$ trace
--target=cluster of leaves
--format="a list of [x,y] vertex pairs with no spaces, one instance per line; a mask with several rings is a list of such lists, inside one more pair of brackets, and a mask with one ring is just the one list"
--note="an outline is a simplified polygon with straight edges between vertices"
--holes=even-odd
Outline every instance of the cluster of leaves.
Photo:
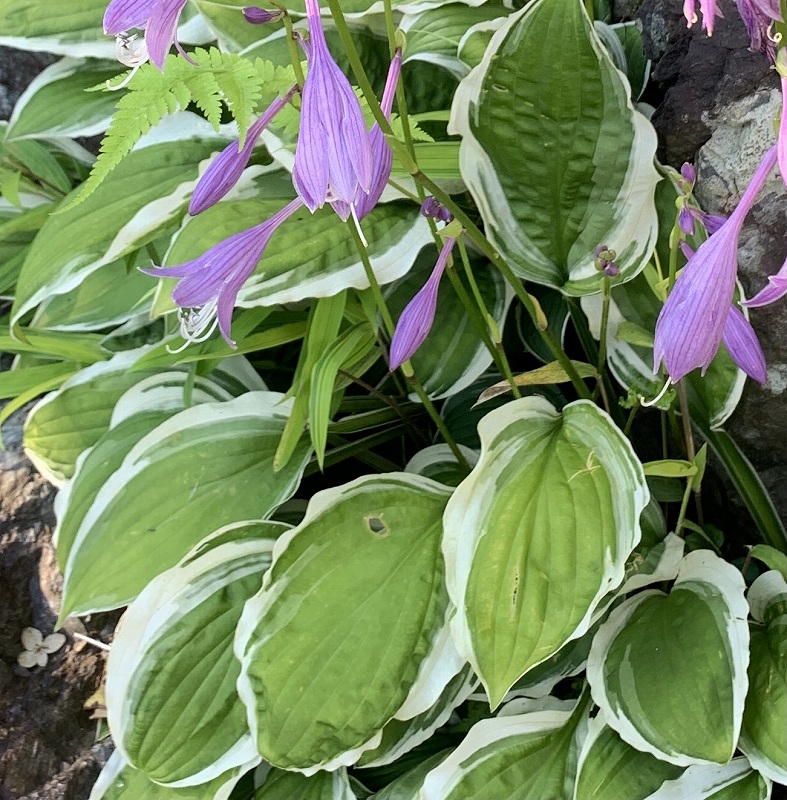
[[[94,787],[92,800],[331,798],[397,800],[497,797],[638,800],[679,797],[764,799],[787,775],[787,561],[784,528],[757,476],[723,427],[740,398],[744,378],[723,350],[705,374],[685,381],[687,408],[751,509],[759,532],[722,531],[699,515],[707,451],[683,439],[672,393],[658,410],[638,406],[661,388],[651,371],[653,328],[665,294],[659,265],[668,263],[678,188],[673,171],[655,164],[655,132],[635,106],[649,71],[634,25],[591,24],[580,1],[539,0],[514,13],[502,4],[396,4],[397,19],[408,38],[403,77],[416,164],[481,221],[490,247],[466,248],[449,272],[432,331],[411,364],[415,377],[405,384],[385,366],[380,298],[369,284],[370,269],[394,318],[426,278],[437,254],[434,234],[406,192],[362,220],[367,253],[331,210],[296,214],[279,229],[242,292],[233,325],[237,351],[217,337],[181,351],[170,290],[135,269],[152,259],[170,266],[194,258],[220,240],[268,217],[294,196],[289,174],[296,108],[270,136],[232,194],[194,219],[185,206],[205,163],[236,134],[220,123],[229,112],[243,135],[253,115],[294,82],[284,38],[246,25],[234,8],[193,0],[222,47],[192,51],[196,65],[171,55],[163,73],[146,66],[118,93],[83,91],[118,75],[111,62],[68,57],[45,72],[22,98],[4,131],[0,233],[0,291],[13,300],[1,319],[0,347],[15,358],[0,378],[3,416],[48,391],[27,416],[23,445],[41,472],[57,487],[57,558],[65,579],[61,617],[129,606],[111,646],[105,693],[116,751]],[[21,21],[0,1],[0,28],[61,52],[97,37],[103,0],[79,0],[51,31],[45,14]],[[357,0],[352,38],[376,84],[389,53],[373,3]],[[600,241],[618,252],[619,276],[607,287],[593,262]],[[110,130],[96,162],[73,139]],[[759,537],[742,574],[736,561]],[[450,443],[433,444],[437,424]],[[563,344],[574,358],[554,361]]]

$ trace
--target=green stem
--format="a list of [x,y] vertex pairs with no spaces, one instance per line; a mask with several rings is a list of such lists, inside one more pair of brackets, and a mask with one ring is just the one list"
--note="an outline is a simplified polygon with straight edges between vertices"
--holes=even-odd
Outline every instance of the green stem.
[[[606,360],[607,351],[608,329],[611,299],[611,293],[610,280],[607,276],[603,276],[601,283],[602,305],[602,313],[598,353],[597,370],[600,377],[603,373]],[[601,379],[597,384],[601,387]]]
[[591,393],[551,331],[541,329],[538,324],[538,317],[534,303],[512,270],[480,230],[452,200],[449,195],[438,186],[421,171],[406,146],[397,139],[379,104],[362,64],[342,11],[339,0],[328,0],[331,13],[354,75],[376,121],[385,135],[394,153],[412,176],[418,185],[437,198],[459,221],[469,238],[481,252],[485,254],[511,285],[536,326],[550,351],[566,372],[580,397],[592,400]]
[[475,303],[468,294],[460,278],[452,265],[447,271],[448,276],[468,315],[490,354],[501,375],[511,386],[514,397],[519,398],[521,394],[514,380],[504,352],[499,342],[493,340],[490,335],[487,320],[494,320],[487,310],[474,277],[465,246],[460,237],[457,241],[459,247],[464,269],[470,284]]
[[691,496],[693,480],[693,476],[687,479],[686,486],[683,496],[679,513],[678,519],[676,523],[675,532],[676,535],[680,536],[683,528],[687,509],[690,496]]
[[630,438],[630,433],[636,416],[638,411],[641,406],[638,403],[632,407],[628,416],[623,432],[625,437]]
[[292,20],[289,14],[285,11],[283,21],[285,26],[288,49],[296,80],[300,91],[303,90],[305,79],[301,65],[300,56],[295,39]]
[[677,272],[677,259],[681,232],[676,217],[676,220],[670,233],[670,237],[669,241],[670,247],[668,285],[668,293],[672,291],[676,280]]
[[[419,398],[460,465],[469,473],[471,469],[469,464],[436,408],[416,376],[409,361],[405,361],[402,365],[402,371],[415,392]],[[373,294],[374,299],[387,330],[389,337],[393,335],[394,327],[393,320],[384,298],[378,282],[371,266],[367,250],[355,225],[351,221],[347,223],[351,232]]]

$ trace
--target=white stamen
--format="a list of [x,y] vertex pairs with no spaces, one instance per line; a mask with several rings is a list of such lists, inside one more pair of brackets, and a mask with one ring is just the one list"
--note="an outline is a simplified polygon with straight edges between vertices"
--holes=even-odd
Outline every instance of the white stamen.
[[217,308],[217,298],[212,300],[204,306],[197,308],[180,309],[179,315],[180,323],[180,334],[185,342],[176,349],[172,349],[168,346],[167,351],[172,354],[181,352],[191,344],[200,343],[210,338],[218,325]]
[[91,637],[82,634],[75,631],[72,635],[76,638],[86,642],[106,651],[110,651],[110,646]]
[[646,401],[641,395],[640,400],[640,404],[644,407],[652,407],[662,399],[672,384],[672,379],[668,377],[666,382],[664,386],[656,396],[652,400]]
[[144,40],[139,44],[135,45],[138,36],[135,34],[129,34],[125,32],[116,35],[116,57],[118,61],[126,66],[131,67],[132,70],[120,84],[112,86],[109,80],[105,83],[108,90],[115,91],[124,88],[130,81],[142,65],[149,60],[149,56],[146,44]]
[[364,247],[368,247],[368,243],[361,228],[360,224],[354,204],[351,204],[351,216],[360,239],[364,246]]

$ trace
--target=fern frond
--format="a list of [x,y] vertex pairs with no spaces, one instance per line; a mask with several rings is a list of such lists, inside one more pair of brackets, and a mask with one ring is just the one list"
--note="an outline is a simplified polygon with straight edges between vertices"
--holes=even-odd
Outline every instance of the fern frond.
[[218,131],[222,115],[222,104],[226,105],[236,120],[243,141],[257,106],[270,103],[277,95],[284,94],[295,82],[292,67],[277,67],[259,58],[254,62],[235,54],[221,53],[216,47],[209,50],[197,49],[191,55],[195,64],[174,55],[167,56],[163,72],[150,64],[143,65],[129,83],[126,94],[119,100],[112,122],[102,142],[99,154],[88,179],[74,197],[59,208],[58,212],[72,208],[85,200],[132,149],[139,139],[167,115],[186,109],[192,102]]

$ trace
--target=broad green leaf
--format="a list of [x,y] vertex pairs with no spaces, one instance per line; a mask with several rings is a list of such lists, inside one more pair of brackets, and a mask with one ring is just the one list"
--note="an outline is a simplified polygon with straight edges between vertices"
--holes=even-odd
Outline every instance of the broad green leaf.
[[787,661],[787,580],[774,569],[758,577],[749,589],[748,600],[755,623],[750,624],[750,659],[748,671],[749,689],[745,706],[739,747],[747,756],[753,767],[769,779],[782,784],[787,784]]
[[64,193],[68,193],[72,187],[71,180],[52,151],[52,145],[29,139],[5,143],[5,149],[15,162],[22,166],[26,173]]
[[[11,296],[29,245],[46,218],[55,206],[51,203],[40,203],[31,208],[11,210],[3,204],[0,208],[0,296]],[[4,201],[0,197],[0,204]]]
[[645,800],[666,781],[679,777],[684,769],[660,760],[648,753],[635,749],[621,739],[615,731],[606,725],[603,712],[599,711],[589,724],[587,737],[583,743],[579,758],[577,779],[573,796],[574,800]]
[[345,767],[332,772],[320,772],[308,777],[300,773],[290,772],[274,768],[269,771],[264,782],[257,790],[253,800],[355,800],[355,795],[352,790]]
[[494,34],[481,63],[461,82],[453,103],[449,132],[461,135],[460,169],[484,219],[487,235],[520,277],[557,288],[572,296],[598,292],[601,278],[596,268],[594,250],[600,243],[614,249],[620,273],[617,282],[631,280],[645,265],[655,244],[658,224],[653,196],[659,177],[652,164],[656,148],[656,135],[650,123],[632,107],[627,85],[602,46],[581,3],[562,0],[537,0],[513,15]]
[[72,291],[89,274],[149,242],[183,210],[198,177],[199,163],[213,152],[222,148],[226,140],[218,136],[207,122],[187,111],[169,118],[139,143],[137,147],[91,196],[77,207],[48,217],[31,247],[20,274],[11,322],[16,323],[25,313],[53,295]]
[[245,523],[256,538],[224,543],[155,577],[128,608],[112,644],[107,667],[106,702],[114,742],[125,759],[160,784],[180,786],[204,783],[253,759],[258,754],[248,729],[245,709],[234,688],[241,668],[233,653],[234,630],[246,601],[259,590],[265,570],[269,567],[275,538],[283,527],[278,523]]
[[381,790],[373,795],[373,800],[416,800],[424,778],[432,769],[438,766],[441,762],[451,751],[443,750],[427,758],[416,766],[399,776]]
[[[266,518],[296,490],[310,453],[305,441],[287,467],[274,474],[272,467],[273,454],[290,409],[279,393],[251,392],[229,402],[201,404],[178,413],[145,436],[130,450],[123,462],[102,487],[79,528],[66,564],[61,617],[118,607],[131,602],[152,578],[177,563],[198,541],[221,526],[243,520]],[[124,569],[117,570],[118,558],[123,560]]]
[[596,635],[589,658],[587,674],[596,704],[603,709],[607,723],[630,745],[680,767],[695,764],[723,764],[730,760],[737,744],[747,686],[746,668],[749,661],[747,615],[743,579],[738,570],[706,549],[689,553],[683,560],[670,595],[651,588],[635,595],[615,609]]
[[625,562],[640,537],[639,517],[649,497],[642,469],[629,443],[605,413],[587,400],[567,405],[561,414],[541,397],[529,397],[511,402],[487,415],[479,424],[483,455],[449,501],[444,520],[448,591],[458,611],[451,623],[459,652],[471,663],[487,689],[492,707],[496,707],[517,679],[588,629],[595,606],[623,580]]
[[689,766],[679,778],[667,781],[655,792],[648,796],[646,800],[768,800],[771,795],[771,782],[753,769],[745,757],[738,757],[721,766],[715,765]]
[[787,581],[787,555],[784,553],[769,545],[759,544],[752,547],[750,551],[751,556],[766,564],[772,570],[777,570]]
[[[564,339],[569,317],[569,313],[566,299],[560,292],[543,286],[533,285],[530,289],[530,296],[540,309],[547,326],[562,345]],[[522,307],[516,307],[516,314],[517,331],[521,341],[527,351],[544,363],[552,362],[555,356],[550,350],[530,316]]]
[[136,264],[129,267],[124,259],[103,266],[98,270],[86,276],[79,285],[67,293],[55,295],[41,304],[31,323],[32,327],[39,329],[81,331],[99,330],[124,323],[136,317],[146,322],[151,302],[143,299],[152,293],[155,285],[151,278],[138,270],[136,266],[149,265],[151,258],[142,250]]
[[418,14],[406,15],[398,26],[406,34],[407,40],[403,61],[421,60],[442,67],[460,79],[468,73],[469,69],[458,57],[458,46],[468,27],[504,16],[508,11],[500,3],[485,3],[477,7],[473,7],[460,3],[449,2]]
[[366,477],[313,496],[302,524],[277,540],[272,568],[267,574],[262,591],[247,604],[237,630],[236,651],[243,664],[238,690],[247,707],[258,750],[271,764],[309,774],[352,764],[362,752],[379,746],[383,728],[392,718],[409,719],[431,707],[462,664],[451,643],[445,619],[450,609],[443,581],[441,516],[450,490],[425,478],[402,473]]
[[578,745],[587,723],[586,702],[582,702],[573,710],[545,710],[484,720],[473,726],[464,741],[437,767],[426,775],[417,800],[511,800],[557,800],[569,797],[574,782]]
[[56,391],[46,396],[34,406],[28,415],[24,428],[24,445],[27,455],[46,479],[58,486],[73,475],[76,459],[83,451],[95,444],[108,428],[115,403],[126,390],[148,376],[144,373],[133,373],[128,370],[144,350],[133,350],[119,353],[108,361],[93,364],[70,378]]
[[63,362],[56,362],[49,364],[45,364],[9,370],[0,372],[0,399],[12,398],[40,384],[59,377],[68,378],[76,371],[73,363]]
[[112,92],[86,92],[85,90],[116,76],[121,68],[117,62],[83,59],[65,58],[46,69],[32,81],[17,103],[9,122],[8,139],[67,137],[75,138],[93,136],[103,132],[108,126],[119,96]]
[[[185,384],[188,373],[182,371],[157,374],[145,379],[143,373],[132,373],[138,381],[117,400],[109,423],[109,427],[94,444],[77,457],[73,476],[62,487],[55,498],[55,511],[57,522],[53,538],[56,548],[59,568],[63,571],[78,531],[97,494],[138,441],[167,419],[185,408]],[[210,381],[196,377],[191,396],[191,404],[232,399],[229,394]]]
[[382,740],[377,747],[362,754],[357,764],[358,767],[372,768],[390,764],[420,744],[426,741],[441,727],[447,723],[454,709],[467,699],[474,689],[478,682],[469,665],[465,665],[463,669],[452,678],[433,707],[407,720],[392,719],[383,729]]
[[[331,296],[346,288],[366,288],[369,284],[349,230],[328,206],[312,215],[305,209],[296,213],[279,228],[267,247],[260,263],[239,293],[237,305],[245,308],[296,302],[307,298]],[[432,239],[426,220],[418,214],[418,207],[411,203],[395,202],[377,206],[363,221],[362,226],[369,244],[369,258],[378,281],[384,285],[400,277],[410,268],[419,250]],[[290,197],[278,199],[265,196],[253,199],[225,201],[214,206],[186,223],[176,236],[165,260],[166,265],[171,266],[196,258],[216,243],[271,216],[289,201]],[[269,180],[258,182],[259,191],[264,192],[267,183],[280,180],[274,174]]]
[[[460,465],[450,447],[446,444],[438,444],[429,446],[415,454],[408,462],[405,467],[405,472],[411,472],[452,487],[458,486],[467,474],[466,468]],[[460,444],[458,446],[471,468],[477,463],[479,456],[478,452]]]
[[89,800],[228,800],[237,781],[246,770],[254,767],[260,761],[259,757],[242,768],[233,770],[209,782],[196,786],[181,788],[164,787],[151,781],[143,771],[133,768],[122,757],[119,751],[115,750],[102,770],[92,789]]
[[688,461],[677,459],[664,459],[656,461],[647,462],[642,465],[646,476],[656,476],[670,478],[690,478],[696,475],[698,472],[697,466]]
[[[438,302],[432,326],[424,342],[411,359],[412,366],[427,393],[436,399],[443,399],[471,385],[492,364],[492,357],[481,339],[460,298],[448,279],[444,277],[441,283]],[[428,279],[437,258],[437,250],[431,246],[422,250],[409,273],[386,292],[386,298],[393,317],[397,319],[407,304]],[[487,310],[499,328],[503,328],[507,312],[513,298],[513,292],[497,271],[491,268],[488,263],[474,263],[475,279]],[[454,259],[454,268],[467,296],[471,296],[470,286],[456,251]]]

